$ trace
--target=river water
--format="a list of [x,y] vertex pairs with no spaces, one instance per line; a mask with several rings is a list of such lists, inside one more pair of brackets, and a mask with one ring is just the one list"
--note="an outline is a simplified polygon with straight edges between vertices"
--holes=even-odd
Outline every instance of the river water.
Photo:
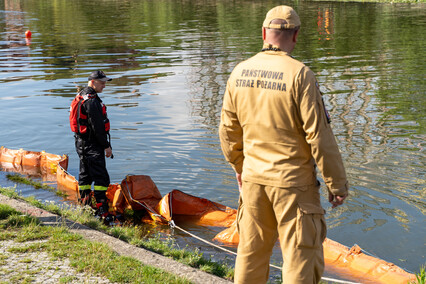
[[[5,0],[0,3],[0,145],[11,148],[70,155],[69,173],[78,176],[78,160],[68,122],[68,108],[78,86],[85,86],[90,71],[100,69],[113,78],[101,96],[107,106],[112,128],[112,145],[115,158],[107,162],[112,182],[120,182],[128,174],[150,175],[163,195],[174,189],[237,208],[238,192],[233,172],[222,156],[217,133],[222,98],[228,76],[237,63],[259,52],[261,45],[261,24],[267,11],[282,1],[166,1],[97,0],[93,1]],[[345,205],[332,210],[326,199],[326,188],[322,188],[323,207],[327,210],[328,237],[350,247],[356,243],[368,252],[411,271],[418,271],[420,265],[425,263],[426,223],[425,162],[426,89],[425,84],[426,4],[391,4],[288,1],[300,14],[302,27],[294,57],[308,65],[317,75],[326,105],[332,118],[332,125],[343,156],[351,186],[351,194]],[[56,199],[52,194],[23,187],[24,193],[34,195],[43,200]],[[209,228],[190,228],[207,239],[218,232]],[[7,186],[12,185],[1,171],[0,184]],[[32,40],[25,41],[25,30],[32,30]],[[274,252],[274,263],[279,263],[279,252]],[[197,243],[188,237],[187,243]]]

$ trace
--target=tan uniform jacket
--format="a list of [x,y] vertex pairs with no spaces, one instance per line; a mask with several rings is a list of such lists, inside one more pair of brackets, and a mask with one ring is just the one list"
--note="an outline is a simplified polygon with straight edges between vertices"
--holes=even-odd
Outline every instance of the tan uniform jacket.
[[316,183],[315,163],[318,167],[329,189],[333,194],[342,195],[347,193],[348,187],[345,170],[335,138],[327,118],[323,100],[314,73],[306,66],[282,51],[266,51],[261,52],[236,66],[228,81],[226,91],[224,95],[219,132],[222,150],[225,157],[237,173],[242,173],[242,179],[253,183],[281,187],[288,187],[310,185]]

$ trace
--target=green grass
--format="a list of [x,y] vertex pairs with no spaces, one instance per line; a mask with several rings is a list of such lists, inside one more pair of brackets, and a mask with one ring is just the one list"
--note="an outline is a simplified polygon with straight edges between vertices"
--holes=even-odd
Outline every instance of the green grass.
[[[425,3],[426,1],[426,0],[332,0],[330,1],[337,2],[353,2],[372,3],[387,3],[391,4],[396,3]],[[325,0],[313,0],[320,2]]]
[[56,188],[45,184],[40,182],[37,182],[31,179],[22,176],[18,174],[8,174],[7,173],[6,178],[10,180],[18,183],[25,184],[32,186],[37,189],[41,189],[50,191],[61,197],[67,197],[68,195],[62,191],[56,190]]
[[59,279],[59,283],[69,283],[74,281],[78,279],[74,276],[65,276],[67,277],[63,277]]
[[[45,251],[54,259],[60,259],[69,258],[71,266],[79,272],[84,272],[94,275],[102,275],[113,282],[126,283],[190,283],[189,281],[153,267],[144,265],[139,261],[129,257],[121,256],[111,250],[107,245],[100,243],[85,240],[79,235],[71,233],[66,227],[58,227],[42,226],[37,218],[29,216],[23,215],[7,205],[0,204],[0,235],[7,239],[12,239],[18,242],[23,242],[35,240],[45,240],[45,242],[39,243],[34,243],[25,246],[10,248],[9,252],[17,252],[21,253],[37,251]],[[27,272],[11,280],[20,282],[31,281],[31,277],[27,276]],[[23,258],[24,263],[31,263],[33,260],[29,258]],[[65,283],[70,280],[66,277],[61,280],[61,283]]]
[[[22,197],[12,188],[6,188],[0,187],[0,193],[9,197],[23,200],[35,206],[90,227],[97,230],[102,231],[108,234],[138,247],[144,248],[171,258],[187,265],[215,275],[221,277],[229,279],[233,279],[234,269],[225,263],[216,262],[206,258],[197,250],[192,250],[188,248],[179,248],[172,239],[165,234],[160,233],[156,234],[152,234],[151,228],[147,225],[142,224],[134,226],[133,222],[123,226],[116,226],[110,227],[106,226],[93,216],[92,208],[78,206],[74,208],[64,207],[60,207],[52,203],[46,204],[40,202],[33,197]],[[139,219],[137,212],[127,211],[125,214],[127,219]],[[0,239],[2,239],[2,234],[0,234]]]
[[417,273],[416,274],[416,281],[415,281],[411,283],[418,284],[425,284],[426,282],[426,274],[425,267],[426,269],[425,265],[422,265],[420,268],[419,272]]

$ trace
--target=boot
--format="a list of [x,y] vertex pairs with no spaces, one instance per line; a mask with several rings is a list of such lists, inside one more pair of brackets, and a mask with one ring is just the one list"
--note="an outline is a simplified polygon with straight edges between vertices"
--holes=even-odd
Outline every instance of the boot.
[[100,200],[100,202],[96,203],[95,216],[99,216],[97,217],[102,218],[106,217],[109,212],[109,208],[108,203],[104,200]]
[[98,218],[103,220],[106,225],[108,225],[112,222],[114,221],[114,215],[110,213],[109,214],[109,209],[108,200],[106,196],[106,191],[98,190],[94,190],[94,194],[96,201],[96,209],[95,214]]
[[107,201],[101,200],[102,201],[96,204],[97,208],[97,209],[95,212],[95,216],[103,221],[105,225],[111,225],[114,221],[115,220],[114,215],[109,212],[109,206]]

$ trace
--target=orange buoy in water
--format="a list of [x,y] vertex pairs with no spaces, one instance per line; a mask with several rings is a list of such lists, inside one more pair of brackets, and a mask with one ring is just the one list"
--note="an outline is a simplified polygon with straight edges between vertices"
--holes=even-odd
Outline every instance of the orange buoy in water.
[[26,38],[31,38],[32,36],[32,32],[29,30],[28,29],[25,33]]

